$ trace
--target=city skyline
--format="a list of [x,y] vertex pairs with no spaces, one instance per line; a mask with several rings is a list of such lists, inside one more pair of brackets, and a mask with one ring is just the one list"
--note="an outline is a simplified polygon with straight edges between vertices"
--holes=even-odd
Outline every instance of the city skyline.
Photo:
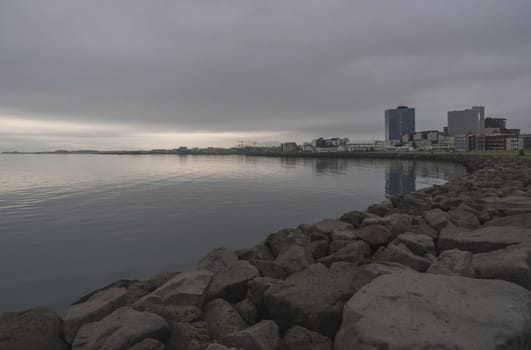
[[237,1],[219,3],[177,2],[117,2],[103,6],[95,3],[74,3],[62,0],[26,3],[7,0],[0,5],[0,150],[85,149],[145,149],[184,146],[235,146],[239,140],[270,144],[290,140],[301,142],[318,137],[347,137],[354,141],[384,139],[383,111],[399,105],[414,106],[417,116],[417,130],[443,129],[448,111],[474,105],[486,105],[490,116],[509,118],[513,126],[531,132],[531,39],[528,34],[531,30],[531,2],[520,0],[510,1],[510,5],[492,0],[472,0],[431,4],[411,0],[387,3],[331,1],[249,3]]

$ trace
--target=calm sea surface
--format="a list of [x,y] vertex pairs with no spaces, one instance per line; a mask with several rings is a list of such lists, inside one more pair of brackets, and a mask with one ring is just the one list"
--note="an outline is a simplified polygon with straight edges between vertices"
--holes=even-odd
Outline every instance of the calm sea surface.
[[85,294],[120,278],[144,278],[164,270],[176,270],[193,266],[209,250],[216,247],[242,248],[254,245],[276,230],[338,216],[347,211],[361,209],[390,195],[410,192],[434,184],[441,184],[464,173],[463,167],[459,165],[418,161],[244,157],[240,156],[166,156],[60,155],[0,155],[0,312],[43,305],[64,313],[68,304]]

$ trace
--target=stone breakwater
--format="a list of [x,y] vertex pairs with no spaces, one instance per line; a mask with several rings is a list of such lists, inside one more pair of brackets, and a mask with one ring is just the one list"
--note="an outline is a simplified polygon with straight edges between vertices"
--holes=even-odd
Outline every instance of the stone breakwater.
[[203,350],[243,349],[248,350],[467,349],[531,349],[531,161],[521,158],[466,158],[469,175],[440,186],[435,186],[369,206],[367,210],[349,212],[336,219],[328,219],[272,233],[262,242],[253,247],[236,251],[220,248],[212,251],[200,260],[195,270],[161,274],[145,281],[121,280],[81,298],[71,306],[64,317],[44,308],[0,314],[0,349],[5,350]]

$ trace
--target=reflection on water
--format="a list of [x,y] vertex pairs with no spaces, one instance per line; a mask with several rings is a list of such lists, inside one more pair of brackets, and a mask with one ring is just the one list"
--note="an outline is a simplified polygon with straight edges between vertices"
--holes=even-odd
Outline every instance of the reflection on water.
[[42,155],[0,155],[0,312],[30,307],[40,304],[64,311],[69,302],[94,289],[120,278],[144,278],[164,270],[174,270],[192,267],[204,253],[215,247],[241,248],[252,245],[279,229],[317,221],[329,217],[337,217],[350,210],[362,210],[390,195],[396,195],[434,184],[442,184],[448,179],[463,174],[462,166],[442,163],[356,159],[275,158],[232,156],[170,156]]

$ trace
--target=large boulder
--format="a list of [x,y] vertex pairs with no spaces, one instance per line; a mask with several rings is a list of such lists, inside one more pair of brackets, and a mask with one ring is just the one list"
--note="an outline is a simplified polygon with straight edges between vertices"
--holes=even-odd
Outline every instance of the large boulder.
[[442,230],[444,228],[450,224],[450,219],[448,213],[438,208],[436,208],[431,210],[424,212],[423,217],[426,223],[438,231]]
[[321,221],[312,225],[311,228],[311,232],[316,232],[324,234],[331,237],[333,232],[338,231],[352,231],[354,227],[352,224],[341,220],[331,219],[325,219]]
[[339,327],[343,305],[353,293],[370,281],[373,275],[364,270],[357,268],[352,264],[338,264],[329,269],[320,264],[314,264],[307,269],[291,276],[284,283],[271,286],[265,291],[264,302],[269,314],[282,330],[286,330],[293,326],[298,325],[333,338]]
[[242,318],[236,309],[226,301],[222,299],[216,299],[206,304],[205,320],[207,324],[209,335],[212,340],[220,340],[227,335],[241,330],[248,327],[247,323]]
[[525,214],[514,215],[503,217],[498,217],[484,223],[484,226],[502,226],[500,227],[509,226],[514,226],[523,227],[531,229],[531,213],[527,213]]
[[123,307],[118,309],[98,322],[94,322],[83,325],[78,332],[72,344],[72,350],[124,350],[148,338],[165,342],[169,334],[169,327],[167,322],[160,316],[150,313],[136,311],[129,307]]
[[222,339],[222,343],[230,347],[246,350],[276,350],[279,343],[279,330],[277,325],[272,320],[264,320],[246,329],[227,335]]
[[414,270],[421,272],[425,272],[431,264],[431,260],[427,259],[427,258],[416,255],[409,250],[407,246],[397,241],[394,241],[384,248],[383,247],[374,254],[374,259],[378,261],[384,261],[397,263],[408,266]]
[[154,339],[146,338],[140,342],[128,348],[127,350],[165,350],[165,344],[164,344],[159,341]]
[[364,220],[368,218],[375,217],[377,217],[373,214],[367,213],[368,212],[358,211],[352,211],[342,215],[340,219],[342,221],[344,221],[350,224],[355,228],[356,228],[360,227],[363,221]]
[[355,233],[359,238],[367,243],[372,246],[377,246],[384,245],[388,243],[393,239],[393,235],[390,229],[386,226],[379,224],[374,224],[366,226],[356,230]]
[[473,264],[473,256],[470,252],[455,249],[451,250],[443,251],[432,264],[427,271],[429,273],[447,275],[461,276],[473,278],[476,276]]
[[188,323],[180,322],[172,323],[170,326],[171,334],[165,344],[166,346],[164,350],[204,350],[213,341],[209,338],[206,322],[199,321],[197,322]]
[[475,229],[481,226],[481,224],[477,216],[472,212],[463,208],[463,204],[461,206],[455,209],[450,210],[448,213],[450,219],[455,226],[470,229]]
[[526,290],[516,285],[502,281],[491,281],[452,276],[412,273],[393,273],[380,276],[364,287],[353,296],[345,306],[341,328],[335,339],[335,350],[411,349],[450,349],[461,350],[480,349],[484,350],[519,349],[528,349],[531,345],[531,294]]
[[143,303],[154,304],[192,305],[194,306],[201,307],[203,303],[206,290],[212,279],[212,273],[205,270],[198,270],[180,273],[151,293],[140,299],[134,304],[138,305]]
[[371,252],[370,246],[366,242],[362,241],[353,241],[349,244],[340,249],[336,252],[328,256],[319,259],[319,263],[320,262],[328,266],[336,262],[342,262],[359,263],[364,261],[370,256]]
[[300,230],[298,229],[285,229],[272,234],[268,237],[267,242],[276,261],[285,271],[286,275],[288,275],[303,270],[313,262],[313,258],[311,250],[310,241],[309,237]]
[[202,270],[206,270],[215,273],[220,272],[228,268],[238,262],[239,259],[237,254],[232,251],[225,248],[218,248],[209,252],[206,256],[202,258],[198,264],[198,269]]
[[473,265],[478,278],[487,279],[498,279],[516,283],[527,289],[531,289],[531,270],[529,265],[531,261],[531,245],[513,245],[506,248],[489,252],[476,254],[473,255]]
[[270,277],[280,279],[284,279],[287,277],[286,272],[282,266],[277,261],[273,260],[269,260],[249,259],[249,263],[257,268],[260,273],[260,276],[265,277]]
[[434,240],[430,236],[423,234],[418,234],[410,232],[405,233],[401,234],[397,237],[397,242],[401,243],[407,246],[409,250],[415,254],[420,256],[424,256],[427,254],[435,254],[435,249]]
[[244,298],[247,290],[247,282],[252,279],[259,276],[257,268],[246,261],[240,261],[227,269],[214,275],[214,276],[207,292],[207,299],[210,300],[218,298],[222,298],[232,302],[238,302]]
[[54,312],[45,308],[35,308],[29,310],[5,313],[0,313],[0,349],[11,350],[66,350],[67,346],[63,339],[63,326],[61,318]]
[[135,310],[148,312],[156,314],[164,318],[168,323],[177,322],[190,322],[197,321],[201,316],[201,309],[195,306],[191,305],[179,305],[165,304],[143,303],[132,305]]
[[125,305],[127,300],[127,289],[123,288],[108,288],[100,291],[94,294],[85,302],[70,306],[63,320],[65,339],[69,344],[71,344],[78,330],[83,324],[99,320],[112,312],[118,308]]
[[522,243],[531,244],[531,229],[527,229],[513,226],[500,227],[494,226],[489,226],[470,232],[441,232],[439,237],[438,248],[441,251],[453,249],[457,249],[469,251],[473,253],[482,253],[500,249],[513,245]]
[[320,334],[299,326],[294,326],[287,331],[284,337],[281,341],[279,346],[279,350],[332,350],[332,344],[331,340],[327,337]]
[[267,260],[273,260],[274,256],[265,242],[257,245],[251,248],[237,250],[236,253],[240,260],[248,260],[252,259]]
[[392,214],[379,218],[371,218],[363,220],[363,226],[378,224],[386,226],[390,229],[394,236],[403,233],[407,231],[412,227],[413,223],[413,217],[409,215],[405,214]]

